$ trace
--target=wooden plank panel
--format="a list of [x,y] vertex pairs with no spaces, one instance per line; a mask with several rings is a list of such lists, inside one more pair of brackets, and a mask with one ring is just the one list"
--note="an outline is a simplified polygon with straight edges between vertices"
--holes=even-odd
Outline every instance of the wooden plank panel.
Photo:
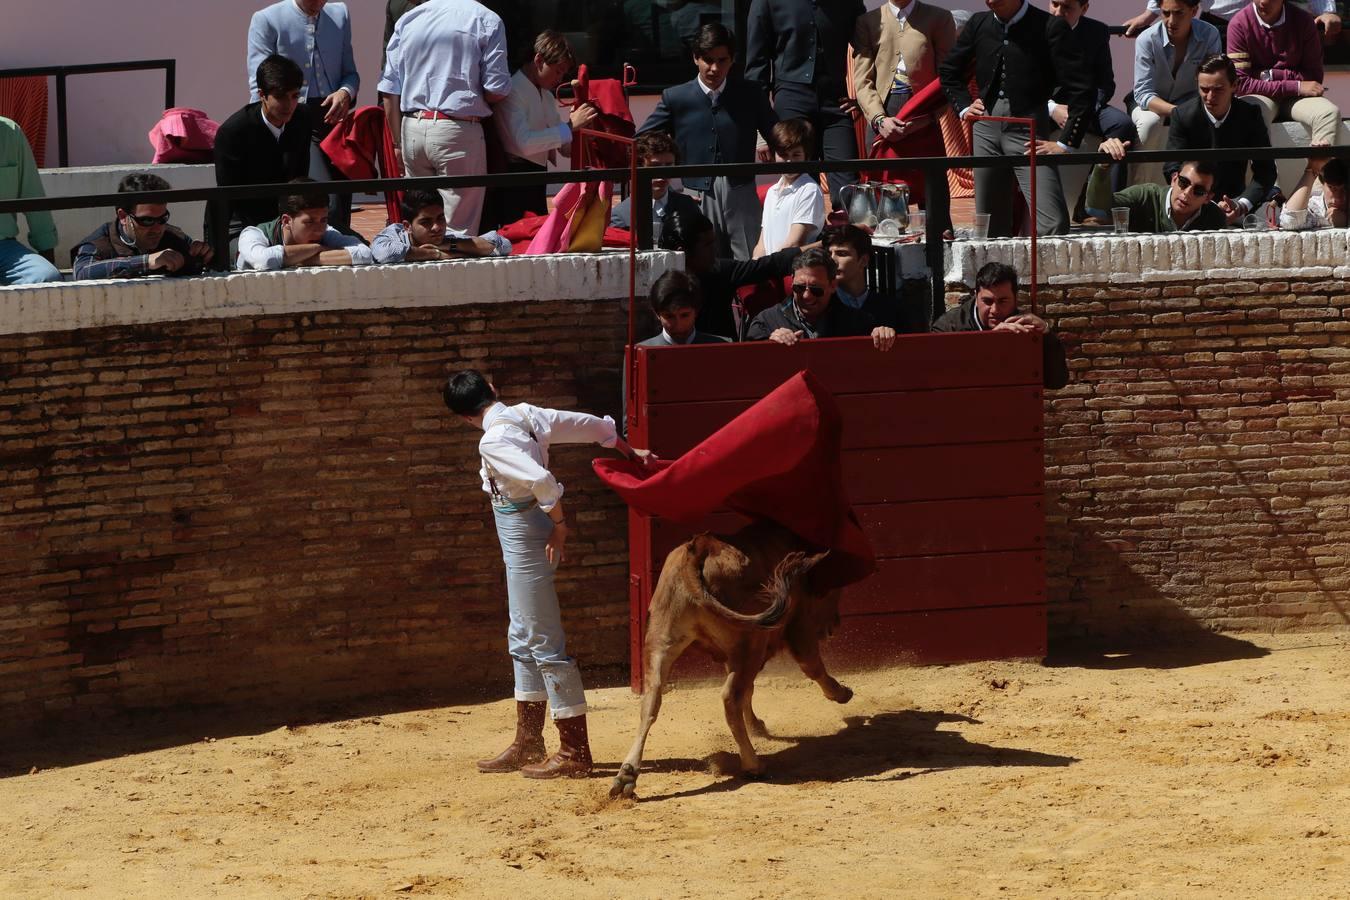
[[[1043,395],[1039,385],[840,395],[837,399],[844,420],[843,445],[846,449],[874,448],[979,442],[1034,440],[1042,438]],[[673,459],[681,455],[754,404],[754,400],[659,404],[648,407],[644,437],[648,446],[660,456]]]
[[902,504],[855,506],[855,510],[879,557],[921,556],[970,552],[1030,549],[1043,548],[1045,529],[1044,504],[1041,496],[931,501]]
[[867,665],[909,664],[935,664],[1011,658],[1043,658],[1046,653],[1046,611],[1043,605],[946,610],[904,614],[850,616],[843,619],[839,628],[825,645],[823,657],[834,670]]
[[889,559],[879,560],[877,573],[843,591],[840,611],[845,615],[872,613],[902,613],[933,610],[1035,604],[1045,604],[1044,557],[1038,550]]
[[843,479],[853,503],[900,503],[924,500],[1003,497],[1042,494],[1044,481],[1044,451],[1040,441],[887,448],[845,451],[842,455]]
[[767,342],[663,348],[638,348],[648,372],[648,404],[761,398],[801,369],[810,369],[830,391],[839,394],[966,387],[1042,384],[1040,334],[962,333],[900,336],[891,352],[876,352],[868,338],[814,339],[789,347]]

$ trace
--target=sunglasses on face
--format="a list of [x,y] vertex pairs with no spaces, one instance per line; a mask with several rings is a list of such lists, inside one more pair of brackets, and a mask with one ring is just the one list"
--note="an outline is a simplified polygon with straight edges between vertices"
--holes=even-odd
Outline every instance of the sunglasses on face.
[[822,286],[815,285],[794,284],[791,289],[796,296],[803,296],[809,291],[811,295],[817,298],[824,296],[825,290]]
[[1179,173],[1176,177],[1178,189],[1183,193],[1190,190],[1193,195],[1198,198],[1202,198],[1208,195],[1210,191],[1208,187],[1194,182]]
[[128,215],[137,225],[144,227],[152,227],[167,224],[170,218],[170,213],[166,211],[162,216],[146,216]]

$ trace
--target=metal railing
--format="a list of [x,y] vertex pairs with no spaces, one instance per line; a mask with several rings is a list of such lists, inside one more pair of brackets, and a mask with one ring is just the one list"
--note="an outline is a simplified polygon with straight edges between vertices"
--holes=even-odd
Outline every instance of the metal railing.
[[[945,178],[949,168],[1017,168],[1030,165],[1027,156],[968,157],[922,157],[894,160],[809,161],[798,163],[745,163],[665,166],[635,169],[624,168],[483,175],[382,178],[340,182],[344,192],[373,193],[390,190],[484,187],[536,186],[572,182],[631,181],[630,214],[638,247],[651,246],[651,180],[659,178],[712,177],[755,178],[762,175],[843,172],[876,172],[899,168],[922,171],[927,195],[931,196],[937,178]],[[135,194],[113,193],[0,201],[0,213],[104,207],[110,210],[131,203],[167,204],[185,202],[284,196],[294,191],[294,185],[276,184],[194,188]],[[1130,152],[1125,159],[1128,164],[1156,162],[1305,159],[1312,156],[1350,159],[1350,145],[1315,148],[1232,148],[1178,151],[1172,150]],[[930,301],[934,311],[941,310],[944,294],[944,250],[946,245],[938,218],[926,216],[925,250],[931,283]],[[1100,151],[1036,155],[1037,166],[1091,165],[1108,160]],[[212,203],[214,248],[217,260],[228,260],[228,204]]]
[[147,60],[56,66],[46,66],[0,69],[0,79],[16,77],[41,76],[56,77],[57,140],[59,166],[64,168],[69,165],[68,139],[67,80],[70,76],[79,75],[163,69],[165,73],[165,110],[175,106],[176,84],[176,59],[155,59]]

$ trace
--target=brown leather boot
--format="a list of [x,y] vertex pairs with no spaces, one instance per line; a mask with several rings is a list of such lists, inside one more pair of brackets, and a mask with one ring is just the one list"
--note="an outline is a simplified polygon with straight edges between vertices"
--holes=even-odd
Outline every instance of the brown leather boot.
[[545,719],[546,701],[517,701],[517,726],[514,740],[503,752],[492,758],[478,761],[477,768],[484,773],[503,773],[517,771],[527,764],[536,763],[544,759],[546,755],[543,734]]
[[521,767],[521,774],[528,778],[549,779],[562,776],[578,778],[588,777],[592,768],[592,758],[589,746],[585,715],[554,720],[559,732],[561,746],[555,754],[542,762]]

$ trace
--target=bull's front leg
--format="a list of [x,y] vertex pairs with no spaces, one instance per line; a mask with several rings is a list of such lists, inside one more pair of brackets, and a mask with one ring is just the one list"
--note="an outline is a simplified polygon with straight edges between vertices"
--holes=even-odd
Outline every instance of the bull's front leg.
[[724,709],[727,721],[738,746],[742,768],[742,774],[746,777],[753,778],[763,774],[764,767],[754,749],[747,732],[746,719],[748,697],[753,688],[754,670],[740,667],[730,672],[724,685],[723,694]]
[[609,796],[614,798],[621,797],[634,798],[636,784],[647,737],[660,711],[665,684],[676,661],[690,643],[689,639],[674,641],[664,640],[653,642],[650,633],[648,639],[644,690],[641,703],[640,726],[635,741],[612,783]]

